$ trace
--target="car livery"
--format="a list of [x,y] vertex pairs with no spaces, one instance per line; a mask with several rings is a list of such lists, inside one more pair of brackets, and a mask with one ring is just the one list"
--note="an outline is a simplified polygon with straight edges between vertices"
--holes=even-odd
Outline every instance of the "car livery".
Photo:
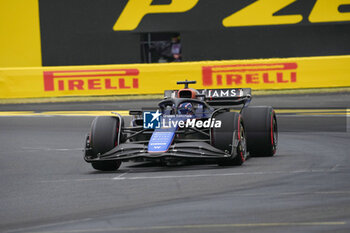
[[[164,95],[164,100],[160,101],[155,111],[130,110],[131,121],[117,113],[113,116],[97,116],[92,123],[90,132],[86,137],[84,155],[85,162],[91,163],[93,168],[103,171],[117,170],[123,161],[146,161],[150,160],[162,162],[166,164],[178,163],[185,160],[209,160],[223,166],[243,164],[249,156],[272,156],[276,153],[278,136],[276,114],[271,106],[248,106],[252,99],[250,88],[219,89],[207,89],[197,90],[189,87],[189,83],[195,85],[196,81],[185,81],[176,82],[185,87],[179,90],[165,90]],[[131,122],[129,126],[124,126],[127,121]]]

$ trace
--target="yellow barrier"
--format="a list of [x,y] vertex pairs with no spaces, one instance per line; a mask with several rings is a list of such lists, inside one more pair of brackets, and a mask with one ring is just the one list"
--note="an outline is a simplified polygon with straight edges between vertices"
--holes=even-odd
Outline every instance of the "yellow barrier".
[[144,94],[153,94],[162,93],[166,89],[174,89],[179,88],[175,82],[179,80],[196,80],[197,84],[192,87],[200,89],[215,88],[249,87],[253,89],[284,89],[307,88],[338,87],[350,87],[350,55],[336,56],[299,58],[215,61],[156,64],[101,65],[97,66],[44,67],[26,68],[0,68],[0,98],[22,98],[45,97],[72,96],[111,95]]

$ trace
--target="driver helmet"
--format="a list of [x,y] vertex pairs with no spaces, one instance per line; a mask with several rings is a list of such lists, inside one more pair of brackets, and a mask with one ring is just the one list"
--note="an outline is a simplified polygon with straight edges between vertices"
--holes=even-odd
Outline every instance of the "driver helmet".
[[181,103],[178,108],[179,114],[193,114],[193,107],[191,103],[187,102],[183,103]]

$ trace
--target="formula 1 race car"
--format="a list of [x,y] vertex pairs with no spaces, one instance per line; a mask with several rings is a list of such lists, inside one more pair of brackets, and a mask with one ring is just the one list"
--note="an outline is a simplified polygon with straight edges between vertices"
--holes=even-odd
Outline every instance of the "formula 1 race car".
[[[86,137],[84,156],[85,161],[91,164],[96,170],[107,171],[117,170],[123,161],[141,161],[154,160],[166,164],[178,163],[185,160],[210,160],[220,165],[241,165],[250,156],[274,156],[277,146],[277,122],[275,112],[271,106],[248,106],[251,100],[251,88],[221,89],[210,89],[196,90],[187,86],[197,82],[187,80],[176,83],[186,85],[182,90],[165,90],[164,99],[158,103],[158,108],[152,111],[140,110],[130,110],[129,116],[123,117],[117,113],[113,116],[98,116],[93,120],[90,133]],[[130,122],[130,126],[125,126],[125,122]],[[243,106],[237,109],[239,105]]]

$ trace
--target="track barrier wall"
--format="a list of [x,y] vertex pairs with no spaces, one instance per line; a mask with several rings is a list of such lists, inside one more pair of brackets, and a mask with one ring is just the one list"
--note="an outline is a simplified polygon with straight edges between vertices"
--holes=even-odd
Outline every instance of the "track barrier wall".
[[194,80],[198,82],[192,87],[201,89],[210,88],[226,88],[249,87],[254,90],[271,89],[323,88],[330,87],[350,87],[350,55],[344,56],[334,56],[299,58],[270,59],[238,60],[194,62],[155,64],[137,64],[115,65],[49,67],[13,68],[0,68],[0,98],[4,99],[15,98],[27,98],[73,96],[95,96],[118,95],[151,94],[163,93],[164,89],[177,89],[176,81],[183,80]]

